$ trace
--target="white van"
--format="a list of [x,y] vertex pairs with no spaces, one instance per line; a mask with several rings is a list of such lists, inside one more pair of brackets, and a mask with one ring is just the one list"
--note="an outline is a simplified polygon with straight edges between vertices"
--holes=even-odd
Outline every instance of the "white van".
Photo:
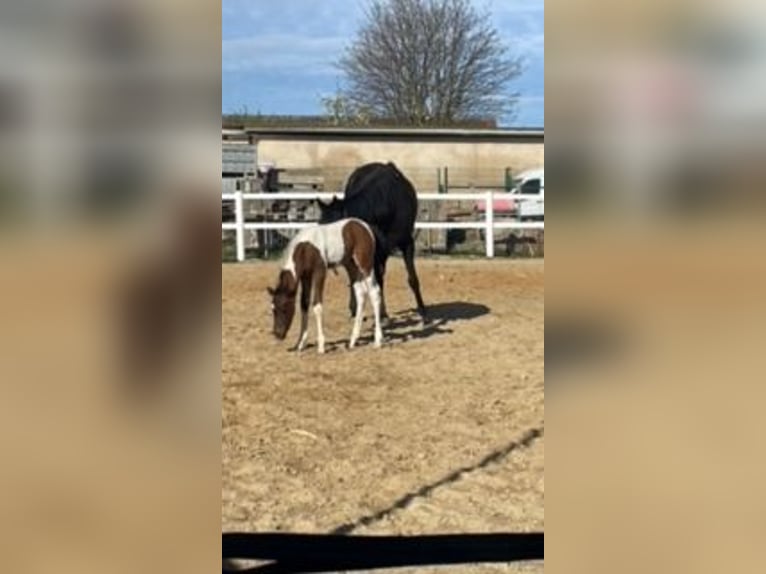
[[518,176],[513,179],[513,186],[509,193],[513,196],[517,216],[520,220],[537,219],[541,220],[544,219],[544,168],[522,171]]

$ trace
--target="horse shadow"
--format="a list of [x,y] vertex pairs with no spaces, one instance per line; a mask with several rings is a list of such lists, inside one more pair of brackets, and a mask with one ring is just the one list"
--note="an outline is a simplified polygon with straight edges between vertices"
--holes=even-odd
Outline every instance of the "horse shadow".
[[[390,314],[388,320],[383,322],[383,330],[386,343],[402,342],[415,339],[422,339],[442,334],[452,334],[453,330],[449,325],[456,322],[475,319],[490,313],[490,308],[485,305],[459,301],[434,304],[427,306],[427,319],[425,323],[415,308],[407,309]],[[370,327],[372,317],[366,316],[364,320],[365,330],[359,337],[357,345],[364,346],[372,345],[373,339],[372,333],[367,332]],[[348,345],[348,337],[330,340],[326,342],[326,352],[331,353],[343,350]],[[315,343],[309,343],[303,351],[316,347]],[[291,347],[289,351],[295,351],[295,347]]]
[[[427,320],[423,320],[414,308],[392,313],[384,324],[384,336],[389,343],[400,342],[416,339],[424,339],[437,335],[450,334],[454,332],[451,325],[456,322],[472,320],[489,314],[490,310],[486,305],[460,301],[435,303],[427,307]],[[372,337],[368,335],[359,339],[371,341]]]

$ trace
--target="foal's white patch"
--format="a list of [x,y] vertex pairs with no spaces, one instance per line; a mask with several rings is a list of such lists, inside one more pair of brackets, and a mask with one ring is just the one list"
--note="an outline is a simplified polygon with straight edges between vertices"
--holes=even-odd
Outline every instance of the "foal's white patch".
[[383,337],[381,323],[381,309],[382,293],[373,273],[370,276],[365,279],[367,290],[373,307],[374,319],[374,347],[380,347],[383,342]]
[[317,341],[318,351],[320,354],[325,352],[325,338],[323,329],[322,318],[322,303],[316,303],[313,308],[317,324]]
[[285,256],[281,269],[291,271],[295,278],[295,262],[293,257],[295,249],[299,243],[307,242],[316,247],[326,265],[331,266],[341,262],[345,253],[345,246],[342,231],[345,225],[351,221],[355,221],[367,230],[375,244],[375,236],[367,223],[357,218],[346,218],[333,223],[304,228],[291,240],[285,252]]

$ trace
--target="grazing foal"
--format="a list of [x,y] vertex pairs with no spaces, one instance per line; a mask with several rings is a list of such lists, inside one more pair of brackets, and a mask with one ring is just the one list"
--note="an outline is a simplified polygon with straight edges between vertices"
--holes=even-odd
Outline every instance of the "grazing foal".
[[308,308],[311,299],[317,324],[317,340],[319,353],[325,353],[325,339],[322,323],[322,301],[327,269],[339,264],[345,267],[356,296],[356,314],[348,348],[353,348],[360,334],[365,294],[369,295],[375,318],[374,333],[375,348],[382,345],[382,330],[380,324],[381,293],[374,272],[375,250],[375,237],[370,227],[360,219],[348,218],[330,224],[304,228],[292,239],[287,248],[287,253],[278,277],[277,288],[267,288],[272,298],[272,309],[274,320],[273,333],[279,340],[284,339],[290,327],[295,311],[295,302],[299,285],[301,289],[301,328],[296,348],[299,352],[304,348],[308,338]]

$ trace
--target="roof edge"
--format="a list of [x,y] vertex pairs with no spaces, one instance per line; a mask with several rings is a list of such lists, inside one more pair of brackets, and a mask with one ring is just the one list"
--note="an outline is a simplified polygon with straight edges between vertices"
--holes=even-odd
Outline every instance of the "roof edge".
[[249,138],[270,138],[289,139],[302,137],[306,138],[329,139],[378,139],[441,140],[544,140],[544,128],[468,129],[429,128],[358,128],[318,127],[308,127],[304,128],[292,127],[249,127],[241,130],[225,129],[221,130],[224,136],[230,137],[237,133]]

